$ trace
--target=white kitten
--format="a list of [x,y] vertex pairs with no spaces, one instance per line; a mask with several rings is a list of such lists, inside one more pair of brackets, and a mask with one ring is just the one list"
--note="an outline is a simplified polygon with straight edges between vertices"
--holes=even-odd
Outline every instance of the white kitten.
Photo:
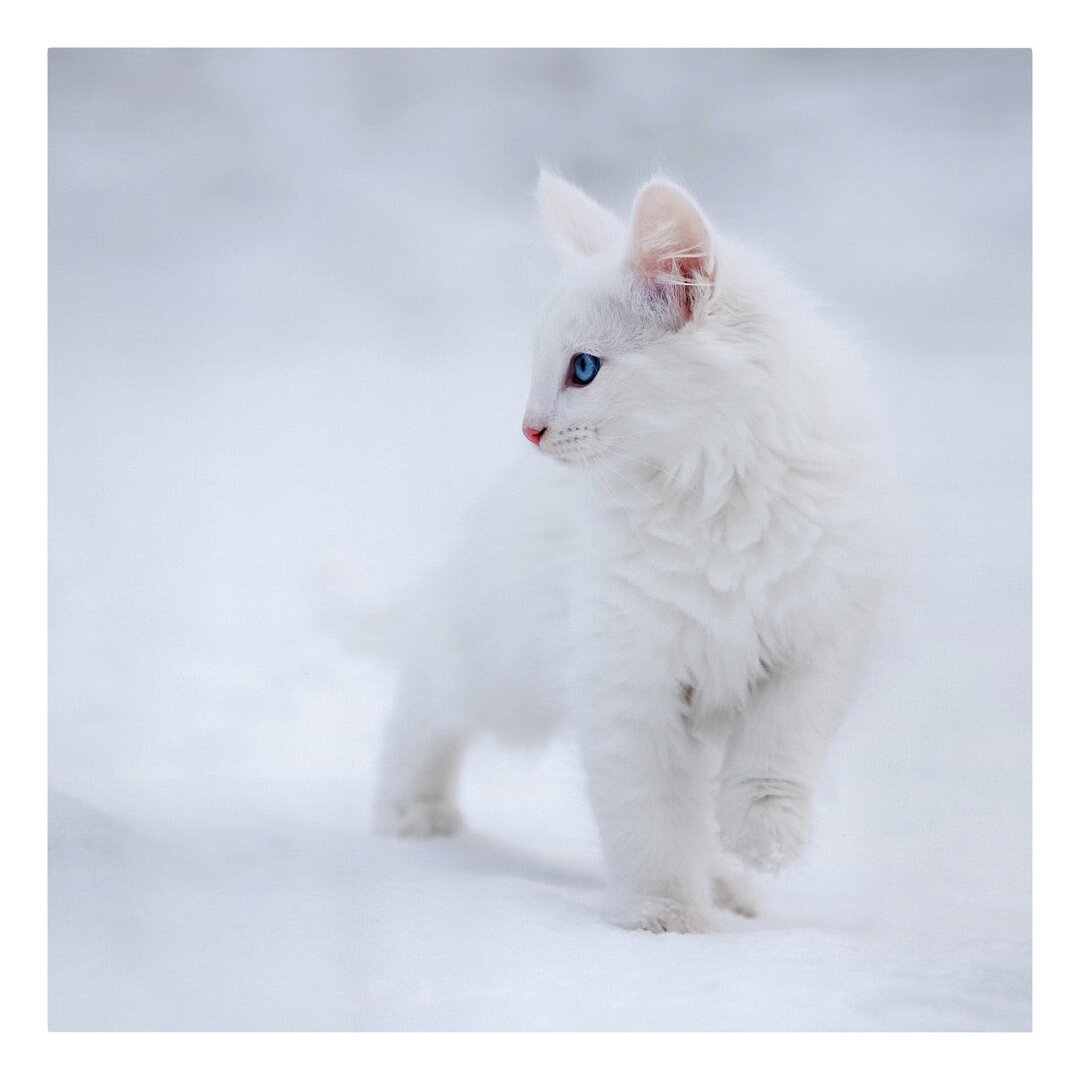
[[452,832],[460,823],[453,790],[463,747],[479,729],[532,741],[569,722],[579,736],[610,877],[609,919],[622,927],[679,931],[708,930],[715,902],[750,914],[753,904],[732,865],[777,869],[801,854],[807,839],[812,789],[829,740],[848,702],[882,587],[883,545],[867,409],[848,350],[768,263],[715,234],[686,192],[661,179],[642,188],[628,228],[575,187],[545,174],[538,185],[541,208],[566,252],[564,274],[540,327],[524,430],[537,447],[480,512],[468,542],[422,594],[397,706],[388,728],[377,813],[381,826],[411,835]]

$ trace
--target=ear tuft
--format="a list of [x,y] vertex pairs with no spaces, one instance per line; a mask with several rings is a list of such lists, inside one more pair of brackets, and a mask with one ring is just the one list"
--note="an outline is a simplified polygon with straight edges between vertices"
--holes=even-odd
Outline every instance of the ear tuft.
[[562,246],[572,253],[587,256],[598,255],[614,249],[622,240],[624,232],[621,222],[612,214],[575,186],[550,173],[542,172],[537,185],[537,200],[549,227]]
[[670,291],[675,304],[685,322],[700,311],[714,284],[715,264],[711,227],[697,204],[683,189],[667,180],[658,179],[650,182],[639,192],[632,214],[632,234],[631,259],[635,269],[649,279],[650,283]]

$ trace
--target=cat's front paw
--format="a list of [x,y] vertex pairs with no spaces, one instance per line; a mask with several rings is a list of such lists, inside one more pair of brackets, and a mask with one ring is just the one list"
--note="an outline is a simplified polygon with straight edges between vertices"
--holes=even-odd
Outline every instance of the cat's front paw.
[[630,896],[619,898],[609,903],[604,913],[605,919],[614,925],[626,929],[648,931],[654,933],[707,933],[715,928],[713,920],[709,913],[682,902],[668,898],[648,896]]
[[722,788],[717,807],[719,829],[725,846],[750,866],[764,871],[775,872],[793,863],[804,851],[809,837],[810,815],[810,795],[805,786],[793,781],[772,778],[740,781]]

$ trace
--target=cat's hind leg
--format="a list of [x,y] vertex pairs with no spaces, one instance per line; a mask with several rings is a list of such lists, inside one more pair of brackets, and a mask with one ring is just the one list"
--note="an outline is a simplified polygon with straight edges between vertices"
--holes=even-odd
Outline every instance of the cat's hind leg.
[[379,832],[416,837],[450,835],[458,831],[463,823],[456,797],[459,768],[466,741],[464,734],[426,723],[416,714],[398,711],[392,716],[386,732],[374,811],[374,825]]

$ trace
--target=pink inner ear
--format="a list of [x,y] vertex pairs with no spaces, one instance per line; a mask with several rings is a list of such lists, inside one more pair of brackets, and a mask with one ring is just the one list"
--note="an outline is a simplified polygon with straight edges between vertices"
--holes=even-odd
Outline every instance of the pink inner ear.
[[647,252],[641,262],[640,269],[650,281],[650,290],[654,296],[675,309],[683,324],[688,322],[692,317],[705,292],[707,281],[706,257],[702,255],[665,255],[659,252]]
[[696,305],[702,297],[704,282],[704,260],[701,256],[685,259],[674,259],[675,275],[681,278],[682,283],[676,286],[676,290],[681,312],[687,322],[692,318]]
[[635,205],[633,217],[633,258],[639,270],[662,294],[684,323],[692,317],[711,287],[711,236],[709,226],[692,200],[680,189],[666,182],[655,182],[642,190]]

